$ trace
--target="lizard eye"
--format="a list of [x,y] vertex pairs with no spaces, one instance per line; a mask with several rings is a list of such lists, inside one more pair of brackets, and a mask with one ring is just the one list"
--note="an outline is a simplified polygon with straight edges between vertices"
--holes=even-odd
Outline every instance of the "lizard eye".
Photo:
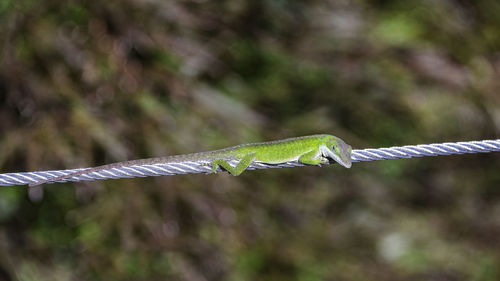
[[336,154],[340,154],[338,150],[338,146],[333,145],[332,148],[332,152],[333,150]]

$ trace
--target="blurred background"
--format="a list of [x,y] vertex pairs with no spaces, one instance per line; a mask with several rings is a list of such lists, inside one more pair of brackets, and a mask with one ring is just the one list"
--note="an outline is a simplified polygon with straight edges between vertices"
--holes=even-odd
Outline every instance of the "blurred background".
[[[357,0],[302,1],[296,0],[248,0],[216,1],[194,0],[55,1],[5,0],[0,1],[0,172],[12,172],[85,167],[126,160],[203,151],[244,143],[319,133],[335,134],[357,148],[500,138],[500,2],[496,0],[375,1]],[[500,153],[482,154],[358,163],[348,170],[338,166],[293,168],[249,171],[236,178],[224,173],[213,175],[190,175],[47,185],[42,193],[30,195],[26,186],[0,188],[0,280],[452,280],[500,280]]]

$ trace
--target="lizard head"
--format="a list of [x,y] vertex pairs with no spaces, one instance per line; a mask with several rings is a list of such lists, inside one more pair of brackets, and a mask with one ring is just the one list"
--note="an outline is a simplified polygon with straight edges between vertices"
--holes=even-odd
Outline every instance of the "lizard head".
[[341,165],[349,169],[352,165],[351,156],[352,147],[344,142],[343,140],[337,137],[332,136],[328,136],[327,142],[326,146],[327,146],[326,156],[332,159],[337,162]]

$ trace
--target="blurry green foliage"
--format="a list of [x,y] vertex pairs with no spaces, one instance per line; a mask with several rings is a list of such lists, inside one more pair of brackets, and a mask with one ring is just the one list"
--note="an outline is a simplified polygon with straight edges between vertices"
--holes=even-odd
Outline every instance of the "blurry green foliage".
[[[357,148],[478,139],[498,138],[500,119],[499,94],[500,2],[495,0],[463,1],[143,1],[16,1],[0,0],[0,167],[6,172],[82,167],[125,160],[215,149],[240,143],[276,139],[322,132],[338,135]],[[360,163],[349,170],[336,167],[312,167],[250,171],[236,178],[225,174],[129,179],[46,186],[39,201],[23,187],[0,189],[0,280],[436,280],[498,280],[500,260],[500,178],[498,153]]]

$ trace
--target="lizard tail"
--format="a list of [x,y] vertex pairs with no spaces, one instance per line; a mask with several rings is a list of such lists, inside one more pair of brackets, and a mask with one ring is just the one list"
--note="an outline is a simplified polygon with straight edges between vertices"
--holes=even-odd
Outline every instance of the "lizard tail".
[[102,166],[101,166],[93,168],[89,168],[79,171],[75,172],[65,175],[55,177],[42,180],[35,182],[29,184],[30,187],[33,187],[41,185],[48,183],[60,181],[74,177],[88,173],[92,172],[98,169],[99,168],[106,168],[103,166],[108,166],[106,165]]

